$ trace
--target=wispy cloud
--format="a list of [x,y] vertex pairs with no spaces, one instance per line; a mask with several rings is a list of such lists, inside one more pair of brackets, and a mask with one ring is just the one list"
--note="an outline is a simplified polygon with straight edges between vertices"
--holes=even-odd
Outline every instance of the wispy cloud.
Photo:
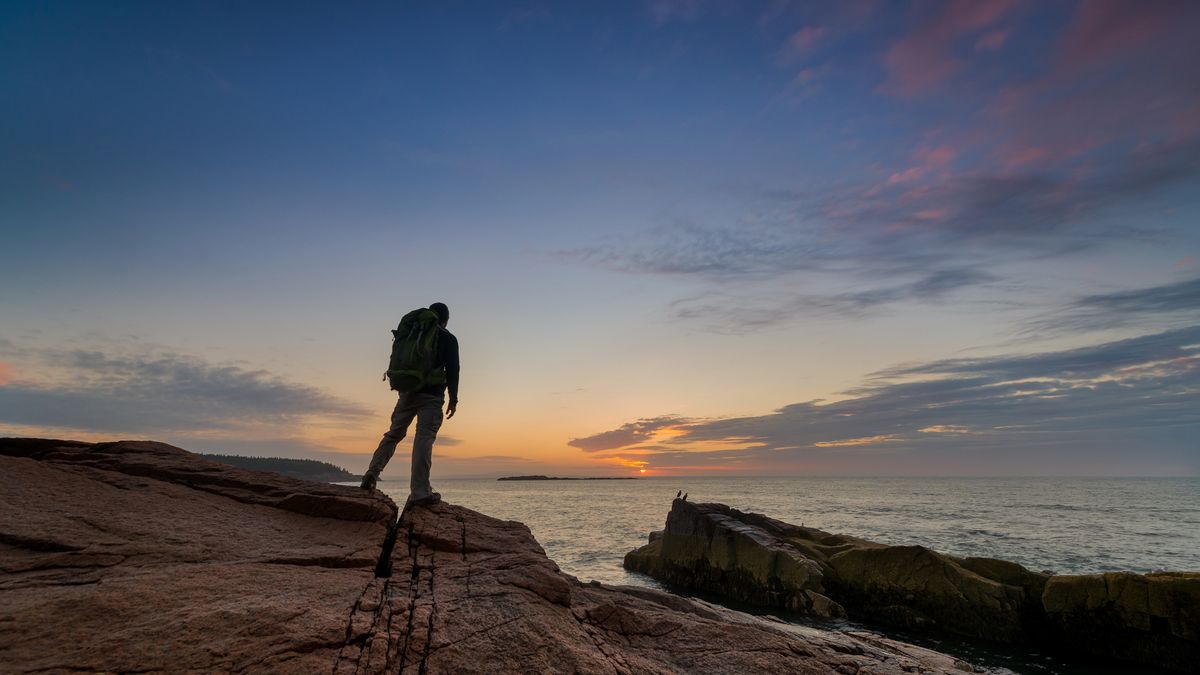
[[[946,292],[1001,281],[1004,268],[1015,263],[1079,256],[1111,246],[1165,241],[1174,236],[1146,209],[1172,206],[1185,186],[1196,186],[1200,175],[1200,81],[1190,64],[1200,57],[1200,48],[1187,29],[1200,15],[1194,3],[1079,3],[1067,21],[1047,21],[1046,10],[1007,0],[944,4],[912,14],[913,26],[875,57],[885,78],[878,100],[891,109],[927,104],[929,129],[865,159],[862,166],[839,179],[822,177],[819,188],[761,184],[756,193],[741,193],[741,214],[733,217],[671,216],[637,236],[561,252],[563,258],[624,273],[665,275],[691,281],[696,287],[672,306],[676,316],[705,322],[717,330],[752,330],[823,312],[859,316],[890,304],[940,300],[946,293],[922,293],[921,284],[942,280]],[[820,51],[821,63],[784,76],[784,91],[802,88],[830,69],[848,68],[824,43],[868,21],[884,20],[871,11],[852,21],[821,10],[811,16],[781,10],[770,12],[772,24],[791,22],[790,32],[778,35],[784,52]],[[994,52],[1029,37],[1035,25],[1058,27],[1058,33],[1020,47],[1037,51],[1027,68],[996,64]],[[987,78],[957,77],[974,68],[990,68]],[[923,97],[942,89],[955,96]]]
[[30,427],[68,428],[93,432],[156,433],[214,433],[274,426],[291,427],[311,417],[355,419],[368,414],[363,407],[310,386],[292,382],[266,371],[227,364],[213,364],[199,358],[169,353],[134,354],[36,348],[10,348],[6,350],[22,359],[21,375],[0,386],[0,423]]
[[963,269],[947,268],[929,273],[907,282],[839,293],[766,292],[756,289],[742,296],[724,292],[711,292],[693,297],[683,298],[671,303],[669,315],[681,319],[701,319],[716,331],[735,334],[751,332],[792,321],[796,316],[850,318],[865,316],[883,306],[907,300],[936,303],[957,291],[997,281],[996,277],[982,271]]
[[1083,296],[1070,303],[1064,308],[1032,320],[1026,332],[1048,334],[1117,328],[1148,321],[1172,321],[1193,324],[1200,323],[1200,277],[1174,283],[1130,290]]
[[[750,330],[813,314],[838,313],[853,317],[892,303],[939,300],[954,291],[1001,280],[992,270],[1005,263],[1061,257],[1133,240],[1153,241],[1164,234],[1144,225],[1103,217],[1115,209],[1132,207],[1172,187],[1193,182],[1200,176],[1200,143],[1149,148],[1121,165],[1088,175],[1056,175],[1035,170],[1009,174],[961,171],[920,186],[892,183],[848,186],[823,195],[777,191],[763,195],[754,215],[726,227],[681,221],[653,229],[641,238],[564,252],[562,257],[626,273],[669,275],[699,282],[700,293],[679,299],[672,309],[677,317],[703,320],[722,330]],[[853,291],[781,293],[780,280],[792,281],[787,288],[827,287],[829,279]]]
[[[816,460],[845,467],[853,465],[853,452],[883,452],[914,461],[945,454],[981,468],[1007,460],[992,453],[1035,453],[1029,466],[1037,466],[1037,453],[1043,453],[1043,465],[1059,465],[1087,457],[1088,453],[1138,453],[1138,447],[1151,443],[1161,455],[1172,456],[1200,471],[1195,441],[1200,435],[1200,327],[1192,327],[1063,351],[969,359],[952,359],[896,367],[874,374],[866,385],[845,394],[849,397],[835,402],[811,401],[791,404],[767,415],[675,423],[675,434],[640,456],[652,466],[726,466],[735,459],[746,467],[799,470]],[[618,441],[633,447],[640,439],[613,435],[605,447],[621,453]],[[740,450],[710,451],[712,442],[739,441]],[[841,464],[829,452],[846,453]]]
[[[884,91],[906,97],[912,97],[929,92],[966,67],[964,59],[957,54],[958,43],[973,36],[976,45],[985,38],[979,33],[992,26],[1019,6],[1017,0],[977,0],[970,2],[947,2],[929,16],[920,18],[916,27],[889,48],[884,59],[889,79],[881,86]],[[997,39],[991,38],[989,44],[994,44]]]
[[646,442],[652,438],[661,430],[677,426],[688,420],[675,416],[668,415],[652,418],[642,419],[625,424],[617,429],[570,440],[567,445],[578,448],[586,452],[596,452],[621,448]]

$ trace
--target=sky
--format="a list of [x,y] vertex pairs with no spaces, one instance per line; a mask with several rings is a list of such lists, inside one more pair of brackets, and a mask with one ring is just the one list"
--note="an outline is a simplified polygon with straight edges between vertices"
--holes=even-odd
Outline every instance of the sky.
[[[562,475],[1200,475],[1200,68],[1200,3],[1181,1],[726,2],[718,0],[649,0],[605,3],[505,2],[6,2],[0,15],[0,435],[104,440],[147,437],[201,452],[316,458],[362,472],[396,402],[382,378],[395,325],[407,310],[445,301],[463,358],[461,405],[437,439],[433,476]],[[406,442],[383,477],[407,476]]]

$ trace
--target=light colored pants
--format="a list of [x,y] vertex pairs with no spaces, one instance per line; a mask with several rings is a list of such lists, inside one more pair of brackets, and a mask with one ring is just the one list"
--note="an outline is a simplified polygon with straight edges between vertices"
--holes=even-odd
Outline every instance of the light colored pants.
[[423,499],[434,493],[429,479],[433,445],[443,420],[444,397],[419,393],[401,393],[392,415],[390,429],[384,435],[373,456],[367,474],[377,477],[392,457],[399,442],[405,438],[408,428],[415,417],[417,422],[413,446],[410,480],[410,498]]

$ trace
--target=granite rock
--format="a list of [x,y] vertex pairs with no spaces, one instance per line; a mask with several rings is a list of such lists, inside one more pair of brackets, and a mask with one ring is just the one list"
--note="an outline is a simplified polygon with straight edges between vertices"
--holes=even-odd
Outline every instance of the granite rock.
[[457,506],[446,504],[411,508],[402,515],[391,561],[391,577],[377,580],[357,606],[349,643],[339,656],[334,673],[438,672],[715,673],[747,672],[832,673],[970,672],[970,666],[945,655],[871,635],[850,635],[767,620],[706,603],[647,588],[605,586],[595,582],[583,583],[557,569],[522,523],[498,520]]
[[1058,640],[1084,646],[1090,653],[1121,658],[1130,658],[1183,671],[1194,670],[1200,662],[1200,572],[1162,572],[1143,575],[1124,573],[1054,576],[1048,582],[1042,600],[1052,631]]
[[792,609],[825,616],[842,611],[852,619],[1008,643],[1037,645],[1057,652],[1099,655],[1187,671],[1200,661],[1200,573],[1119,574],[1063,576],[1031,571],[1013,562],[987,558],[958,558],[918,546],[892,546],[794,525],[719,504],[693,503],[675,499],[663,531],[652,535],[648,544],[625,555],[625,567],[677,585],[759,605]]
[[315,672],[328,669],[344,643],[345,625],[354,602],[371,580],[397,507],[381,494],[232,468],[161,443],[135,442],[100,444],[0,439],[0,620],[0,660],[6,670],[62,672],[85,671],[136,672],[159,670]]
[[227,672],[286,673],[641,672],[950,673],[970,668],[946,655],[868,634],[852,634],[788,625],[651,589],[584,584],[557,569],[523,524],[497,520],[451,504],[410,508],[397,521],[396,506],[382,494],[228,467],[160,443],[133,441],[100,444],[0,438],[0,661],[5,672]]
[[[917,546],[895,547],[786,523],[759,514],[745,513],[721,504],[694,503],[675,499],[663,532],[647,545],[627,554],[624,566],[683,587],[715,593],[742,602],[789,609],[821,616],[846,616],[917,629],[937,628],[958,635],[1016,642],[1027,633],[1026,617],[1038,600],[1023,586],[1003,581],[1020,574],[1003,564],[991,569],[992,563],[974,558],[970,564]],[[1037,580],[1020,577],[1022,583],[1036,586]]]

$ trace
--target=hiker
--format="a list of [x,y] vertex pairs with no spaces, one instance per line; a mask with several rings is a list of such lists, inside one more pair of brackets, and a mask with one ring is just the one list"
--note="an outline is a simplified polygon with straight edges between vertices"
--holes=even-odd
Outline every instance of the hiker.
[[390,380],[392,388],[398,391],[398,401],[391,417],[391,428],[383,435],[361,484],[362,489],[373,490],[381,472],[391,458],[414,418],[417,422],[413,446],[408,504],[437,504],[441,495],[433,490],[429,479],[433,444],[443,420],[442,408],[447,390],[450,394],[444,417],[453,418],[457,408],[460,364],[457,338],[446,329],[449,318],[448,306],[440,302],[405,315],[394,335],[392,359],[385,377]]

